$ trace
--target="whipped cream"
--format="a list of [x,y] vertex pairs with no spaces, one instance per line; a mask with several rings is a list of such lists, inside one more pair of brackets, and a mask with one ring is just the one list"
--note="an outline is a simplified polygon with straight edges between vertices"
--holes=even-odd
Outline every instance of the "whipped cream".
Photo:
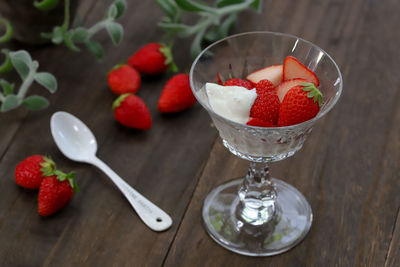
[[246,124],[249,119],[250,115],[250,111],[252,106],[254,102],[257,97],[256,89],[249,90],[243,87],[239,86],[223,86],[213,83],[206,83],[205,87],[208,98],[209,103],[214,112],[223,117],[228,119],[239,123]]

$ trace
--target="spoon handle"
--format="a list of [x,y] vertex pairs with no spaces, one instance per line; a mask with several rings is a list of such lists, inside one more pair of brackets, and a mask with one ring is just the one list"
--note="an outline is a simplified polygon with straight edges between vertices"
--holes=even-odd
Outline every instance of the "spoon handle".
[[172,220],[170,216],[143,196],[133,188],[120,177],[109,167],[103,161],[96,157],[89,162],[94,165],[104,172],[114,183],[120,190],[127,199],[133,208],[145,224],[150,228],[155,231],[163,231],[169,228],[172,224]]

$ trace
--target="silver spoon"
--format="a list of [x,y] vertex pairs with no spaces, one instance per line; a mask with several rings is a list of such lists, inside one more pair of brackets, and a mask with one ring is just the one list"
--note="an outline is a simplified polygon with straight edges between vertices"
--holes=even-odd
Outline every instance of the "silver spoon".
[[171,217],[135,190],[102,161],[96,156],[97,148],[97,143],[95,137],[89,128],[80,120],[71,114],[64,112],[57,112],[52,115],[50,124],[51,128],[51,132],[54,140],[61,152],[68,158],[74,161],[89,163],[97,167],[105,173],[114,183],[120,190],[145,224],[154,231],[162,231],[167,229],[172,225],[172,221]]

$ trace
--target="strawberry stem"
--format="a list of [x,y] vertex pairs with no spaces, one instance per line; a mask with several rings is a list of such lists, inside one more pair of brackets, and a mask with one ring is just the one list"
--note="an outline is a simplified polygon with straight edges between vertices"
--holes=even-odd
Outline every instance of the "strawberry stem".
[[129,93],[125,93],[127,94],[123,94],[118,97],[113,103],[112,105],[112,109],[114,110],[119,107],[121,103],[122,103],[127,96],[132,95]]
[[40,163],[42,174],[43,177],[54,175],[54,172],[56,168],[56,165],[54,161],[49,157],[43,156],[43,158],[44,162]]
[[318,105],[321,107],[323,103],[323,96],[321,92],[317,89],[313,83],[299,83],[299,85],[303,86],[302,89],[304,91],[308,92],[307,97],[309,98],[313,98],[314,102],[318,102]]
[[113,71],[120,68],[121,67],[126,65],[126,63],[121,63],[116,65],[106,74],[109,74]]
[[172,42],[168,45],[166,45],[161,43],[161,48],[159,49],[162,54],[164,55],[166,59],[165,58],[164,64],[169,67],[168,69],[173,72],[178,72],[178,68],[173,59],[172,52],[173,43]]
[[55,170],[54,173],[57,177],[57,181],[58,180],[61,182],[67,180],[72,188],[73,188],[75,192],[79,192],[79,188],[75,181],[74,180],[75,173],[73,172],[71,172],[67,174],[63,172],[60,170]]

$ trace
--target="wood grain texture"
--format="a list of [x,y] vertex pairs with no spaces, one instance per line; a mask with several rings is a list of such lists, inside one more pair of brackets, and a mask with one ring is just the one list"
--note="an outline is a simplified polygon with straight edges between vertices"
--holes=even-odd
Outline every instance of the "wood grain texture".
[[[245,173],[245,165],[229,155],[219,143],[214,147],[210,159],[197,187],[194,196],[166,261],[166,266],[185,266],[190,262],[196,262],[198,266],[243,266],[248,264],[258,266],[384,266],[386,259],[397,262],[400,256],[392,236],[400,203],[398,167],[400,144],[398,138],[399,134],[399,54],[397,50],[400,39],[393,36],[400,19],[392,10],[398,10],[399,4],[395,1],[349,1],[266,1],[266,8],[278,11],[264,16],[264,25],[258,21],[243,26],[244,30],[268,30],[289,32],[303,37],[321,46],[336,60],[344,75],[344,90],[341,100],[329,115],[317,124],[305,147],[292,158],[272,165],[272,175],[285,180],[303,192],[313,208],[314,220],[310,233],[302,243],[285,254],[268,258],[252,258],[236,255],[220,247],[207,236],[200,222],[202,201],[211,189],[224,181]],[[186,246],[195,248],[196,254],[186,254]],[[387,255],[391,242],[392,254]],[[287,19],[292,14],[292,19]]]
[[[150,28],[139,26],[138,22],[154,26],[162,13],[152,1],[136,1],[122,19],[126,33],[123,44],[115,49],[105,31],[95,38],[104,44],[106,59],[101,64],[89,53],[73,53],[61,47],[32,48],[32,56],[40,62],[42,69],[53,73],[59,80],[59,91],[49,97],[52,105],[46,110],[35,112],[21,112],[25,117],[13,117],[10,113],[1,115],[1,125],[10,124],[10,127],[1,127],[1,148],[4,152],[0,164],[0,266],[55,266],[66,265],[107,266],[111,265],[126,266],[159,266],[164,259],[193,191],[216,136],[204,111],[197,105],[190,110],[176,115],[164,116],[157,111],[157,102],[162,88],[170,75],[144,78],[138,95],[144,99],[152,115],[154,125],[150,131],[142,132],[124,128],[116,123],[111,110],[111,105],[116,96],[111,93],[107,86],[106,73],[114,65],[126,59],[144,43],[159,40],[160,32],[155,26]],[[51,138],[49,126],[50,116],[57,110],[67,111],[82,119],[93,131],[99,143],[98,156],[106,162],[130,184],[172,216],[174,223],[171,229],[162,233],[153,232],[144,225],[123,196],[103,174],[92,166],[71,162],[61,155]],[[76,178],[81,190],[63,211],[50,218],[41,218],[37,213],[37,192],[25,190],[15,185],[13,174],[16,164],[30,154],[49,154],[64,171],[76,170]],[[97,1],[85,18],[88,25],[101,18],[111,1]],[[179,56],[177,62],[181,67],[190,64],[190,57]],[[33,92],[44,89],[34,86]],[[150,13],[138,11],[155,9]]]
[[[130,130],[116,124],[110,109],[115,96],[107,88],[106,73],[115,64],[125,60],[145,42],[159,41],[162,32],[155,26],[162,14],[153,1],[128,1],[129,7],[121,22],[125,28],[124,40],[116,50],[104,31],[95,38],[104,45],[106,59],[100,63],[90,54],[71,52],[60,46],[26,47],[40,63],[40,70],[52,72],[59,80],[59,91],[52,96],[35,84],[32,91],[49,97],[52,105],[46,111],[28,112],[22,109],[0,115],[0,266],[264,266],[400,266],[400,181],[398,173],[400,158],[400,37],[398,33],[400,2],[396,0],[327,0],[277,1],[265,0],[262,15],[246,12],[240,16],[235,32],[262,30],[286,32],[300,36],[320,46],[334,58],[342,71],[344,82],[343,95],[334,109],[318,122],[302,150],[291,158],[271,165],[272,175],[293,185],[303,193],[312,206],[314,217],[312,228],[303,242],[288,252],[274,257],[254,258],[231,253],[215,243],[206,233],[201,222],[201,207],[207,193],[222,182],[245,175],[249,163],[230,154],[223,146],[205,111],[198,105],[183,113],[171,116],[159,115],[156,106],[162,87],[170,76],[144,77],[138,94],[147,104],[153,117],[153,128],[147,132]],[[69,161],[57,149],[50,135],[49,120],[52,113],[59,110],[68,111],[82,119],[96,135],[99,147],[98,155],[130,184],[170,214],[175,222],[167,232],[155,233],[145,227],[125,199],[105,176],[94,167]],[[16,186],[13,177],[14,168],[19,161],[30,154],[49,154],[64,171],[75,170],[81,191],[63,211],[50,218],[40,218],[37,213],[37,192],[25,190]],[[106,8],[112,1],[82,1],[78,19],[88,26],[103,17]],[[189,40],[179,40],[174,50],[175,59],[183,71],[190,68]],[[19,43],[11,43],[14,48],[23,48]]]

